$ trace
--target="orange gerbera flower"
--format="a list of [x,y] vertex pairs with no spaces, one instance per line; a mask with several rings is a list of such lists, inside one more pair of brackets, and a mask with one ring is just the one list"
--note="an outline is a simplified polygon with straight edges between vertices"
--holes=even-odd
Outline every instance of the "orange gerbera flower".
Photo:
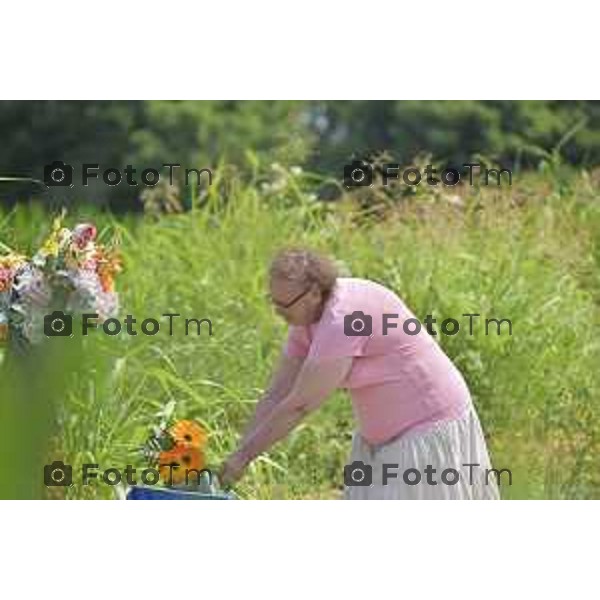
[[208,435],[206,431],[201,425],[194,421],[188,420],[180,420],[175,423],[168,431],[176,444],[184,446],[195,447],[200,449],[204,449],[207,443]]
[[199,471],[205,468],[206,462],[204,452],[198,448],[180,445],[176,445],[170,450],[161,452],[159,456],[159,471],[162,481],[168,485],[175,484],[186,483],[186,475],[188,482],[192,483],[196,481],[199,476],[195,473],[190,471],[194,470]]

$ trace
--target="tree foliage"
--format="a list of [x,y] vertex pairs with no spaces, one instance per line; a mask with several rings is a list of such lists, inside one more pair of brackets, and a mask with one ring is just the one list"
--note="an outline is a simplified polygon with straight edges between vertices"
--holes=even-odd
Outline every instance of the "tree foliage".
[[[0,148],[0,175],[43,178],[43,167],[57,159],[76,166],[85,163],[98,163],[101,169],[113,167],[123,170],[129,163],[139,170],[159,167],[164,163],[178,163],[187,168],[212,167],[222,160],[248,169],[255,160],[292,165],[305,165],[314,170],[337,176],[351,157],[384,150],[406,164],[418,154],[430,154],[435,161],[458,165],[482,156],[510,168],[532,168],[552,153],[565,162],[577,165],[592,165],[600,162],[600,102],[592,101],[171,101],[1,101],[0,106],[0,128],[3,142]],[[121,198],[139,195],[139,190],[94,185],[76,191],[77,195],[101,201],[115,195]]]

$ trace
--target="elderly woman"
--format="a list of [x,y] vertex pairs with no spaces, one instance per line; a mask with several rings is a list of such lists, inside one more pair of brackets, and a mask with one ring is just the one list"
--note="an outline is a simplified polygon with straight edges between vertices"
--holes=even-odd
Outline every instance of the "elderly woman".
[[226,486],[239,479],[250,462],[286,436],[308,414],[316,410],[336,388],[349,389],[358,426],[354,436],[350,463],[344,469],[345,497],[349,499],[497,499],[499,490],[493,473],[488,473],[490,464],[484,436],[467,387],[460,373],[430,334],[413,321],[410,327],[403,327],[404,321],[416,318],[396,294],[380,284],[364,279],[339,277],[333,261],[307,250],[286,250],[277,255],[270,267],[270,296],[275,309],[290,324],[288,337],[268,390],[258,404],[238,448],[223,465],[220,478]]

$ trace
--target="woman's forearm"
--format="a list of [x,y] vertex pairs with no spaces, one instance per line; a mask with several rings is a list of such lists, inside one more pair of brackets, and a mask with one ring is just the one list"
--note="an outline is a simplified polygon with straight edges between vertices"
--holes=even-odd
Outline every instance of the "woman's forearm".
[[288,395],[294,384],[303,362],[302,358],[281,356],[280,360],[267,392],[263,396],[259,401],[256,407],[255,412],[244,431],[240,446],[252,435],[260,424],[268,419],[269,415],[276,406]]
[[248,463],[282,439],[296,427],[304,417],[307,411],[307,407],[287,408],[284,409],[280,406],[274,408],[266,421],[259,425],[244,439],[240,445],[239,453],[243,456],[246,463]]
[[316,409],[336,388],[343,381],[351,366],[352,362],[351,358],[344,357],[318,364],[305,363],[291,391],[282,401],[277,403],[253,431],[246,436],[240,446],[239,454],[248,462],[252,461],[256,456],[265,451],[288,434],[306,415]]
[[277,403],[276,398],[269,389],[261,398],[256,405],[254,413],[245,428],[243,434],[244,439],[248,437],[255,429],[261,421],[265,419]]

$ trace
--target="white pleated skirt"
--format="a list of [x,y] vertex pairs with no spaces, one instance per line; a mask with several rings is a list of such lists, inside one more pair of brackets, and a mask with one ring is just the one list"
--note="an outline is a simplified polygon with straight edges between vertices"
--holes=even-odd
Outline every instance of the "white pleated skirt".
[[379,447],[368,444],[357,431],[354,435],[350,461],[344,470],[345,499],[500,499],[496,473],[492,469],[485,439],[475,408],[471,403],[463,417],[455,419],[440,421],[421,430],[412,430]]

